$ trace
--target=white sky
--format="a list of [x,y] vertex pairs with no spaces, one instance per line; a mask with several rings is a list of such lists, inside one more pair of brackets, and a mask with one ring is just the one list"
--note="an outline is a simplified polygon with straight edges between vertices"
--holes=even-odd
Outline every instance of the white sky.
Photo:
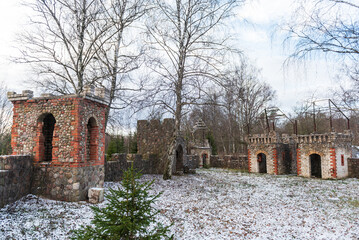
[[[275,25],[284,19],[289,18],[291,13],[294,8],[292,5],[295,0],[253,0],[245,6],[239,10],[237,14],[240,18],[244,18],[249,23],[243,24],[234,23],[231,27],[231,31],[234,32],[239,40],[238,45],[257,67],[262,69],[262,77],[277,91],[277,105],[285,111],[289,111],[301,101],[310,97],[315,93],[318,98],[324,97],[328,97],[328,87],[334,87],[338,84],[334,81],[335,70],[324,61],[315,60],[306,63],[306,72],[303,67],[297,67],[283,68],[283,63],[290,51],[283,49],[280,34],[273,39],[272,35]],[[8,60],[17,51],[12,47],[16,46],[15,40],[16,32],[20,32],[26,20],[25,15],[26,11],[23,7],[19,5],[19,0],[0,0],[0,81],[4,81],[10,90],[20,92],[24,89],[30,89],[34,90],[32,86],[27,86],[22,82],[28,79],[29,73],[25,70],[24,66],[12,63]]]

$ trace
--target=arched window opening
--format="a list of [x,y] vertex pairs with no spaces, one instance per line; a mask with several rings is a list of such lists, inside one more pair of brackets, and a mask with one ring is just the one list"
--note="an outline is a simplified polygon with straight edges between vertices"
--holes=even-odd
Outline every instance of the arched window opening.
[[51,113],[49,113],[40,117],[39,120],[38,126],[40,131],[39,142],[39,151],[40,161],[45,161],[49,162],[52,161],[53,140],[53,135],[56,121],[54,117]]
[[96,121],[93,117],[91,117],[88,122],[87,126],[87,130],[86,149],[86,160],[89,161],[93,161],[97,160],[98,152],[98,127]]
[[183,171],[183,149],[181,145],[179,145],[176,150],[176,171],[178,172]]
[[266,156],[264,153],[260,153],[257,155],[258,167],[259,173],[267,173],[267,169]]
[[317,154],[311,154],[310,157],[310,165],[311,177],[315,177],[320,178],[322,177],[321,168],[321,156]]

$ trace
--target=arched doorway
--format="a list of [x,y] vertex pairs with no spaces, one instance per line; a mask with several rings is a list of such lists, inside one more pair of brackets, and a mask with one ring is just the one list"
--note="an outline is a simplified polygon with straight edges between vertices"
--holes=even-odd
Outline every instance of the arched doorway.
[[320,178],[322,177],[321,168],[321,156],[317,154],[311,154],[310,157],[310,165],[311,177],[315,177]]
[[208,166],[207,160],[208,156],[207,153],[203,153],[201,157],[203,165],[204,166]]
[[56,121],[54,116],[50,113],[46,113],[46,114],[41,115],[38,120],[38,156],[39,156],[38,160],[41,161],[45,161],[49,162],[52,161],[53,139],[53,135]]
[[87,127],[86,150],[86,160],[89,161],[94,161],[98,159],[97,156],[98,158],[98,127],[96,121],[93,117],[91,117],[88,122]]
[[177,149],[176,150],[176,172],[182,172],[183,170],[183,149],[181,145],[178,145]]
[[260,153],[257,155],[258,167],[258,172],[261,173],[267,173],[267,169],[266,156],[264,153]]

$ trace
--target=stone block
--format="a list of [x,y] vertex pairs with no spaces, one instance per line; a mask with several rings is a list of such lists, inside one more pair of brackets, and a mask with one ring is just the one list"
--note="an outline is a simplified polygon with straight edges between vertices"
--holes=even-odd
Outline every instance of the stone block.
[[88,196],[89,200],[90,203],[94,204],[98,203],[103,202],[104,198],[104,189],[102,188],[90,188],[88,192]]

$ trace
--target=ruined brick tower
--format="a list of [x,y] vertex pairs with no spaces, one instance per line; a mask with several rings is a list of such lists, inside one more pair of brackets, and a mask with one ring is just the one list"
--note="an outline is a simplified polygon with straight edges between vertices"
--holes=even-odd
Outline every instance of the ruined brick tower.
[[105,113],[108,106],[105,89],[96,88],[96,90],[86,85],[83,95],[74,95],[54,96],[50,94],[42,94],[41,97],[33,98],[33,92],[27,90],[19,94],[8,92],[8,98],[14,104],[13,112],[12,143],[13,155],[33,155],[34,172],[32,183],[32,193],[41,195],[57,200],[74,201],[85,200],[90,187],[102,187],[104,182],[105,123]]

